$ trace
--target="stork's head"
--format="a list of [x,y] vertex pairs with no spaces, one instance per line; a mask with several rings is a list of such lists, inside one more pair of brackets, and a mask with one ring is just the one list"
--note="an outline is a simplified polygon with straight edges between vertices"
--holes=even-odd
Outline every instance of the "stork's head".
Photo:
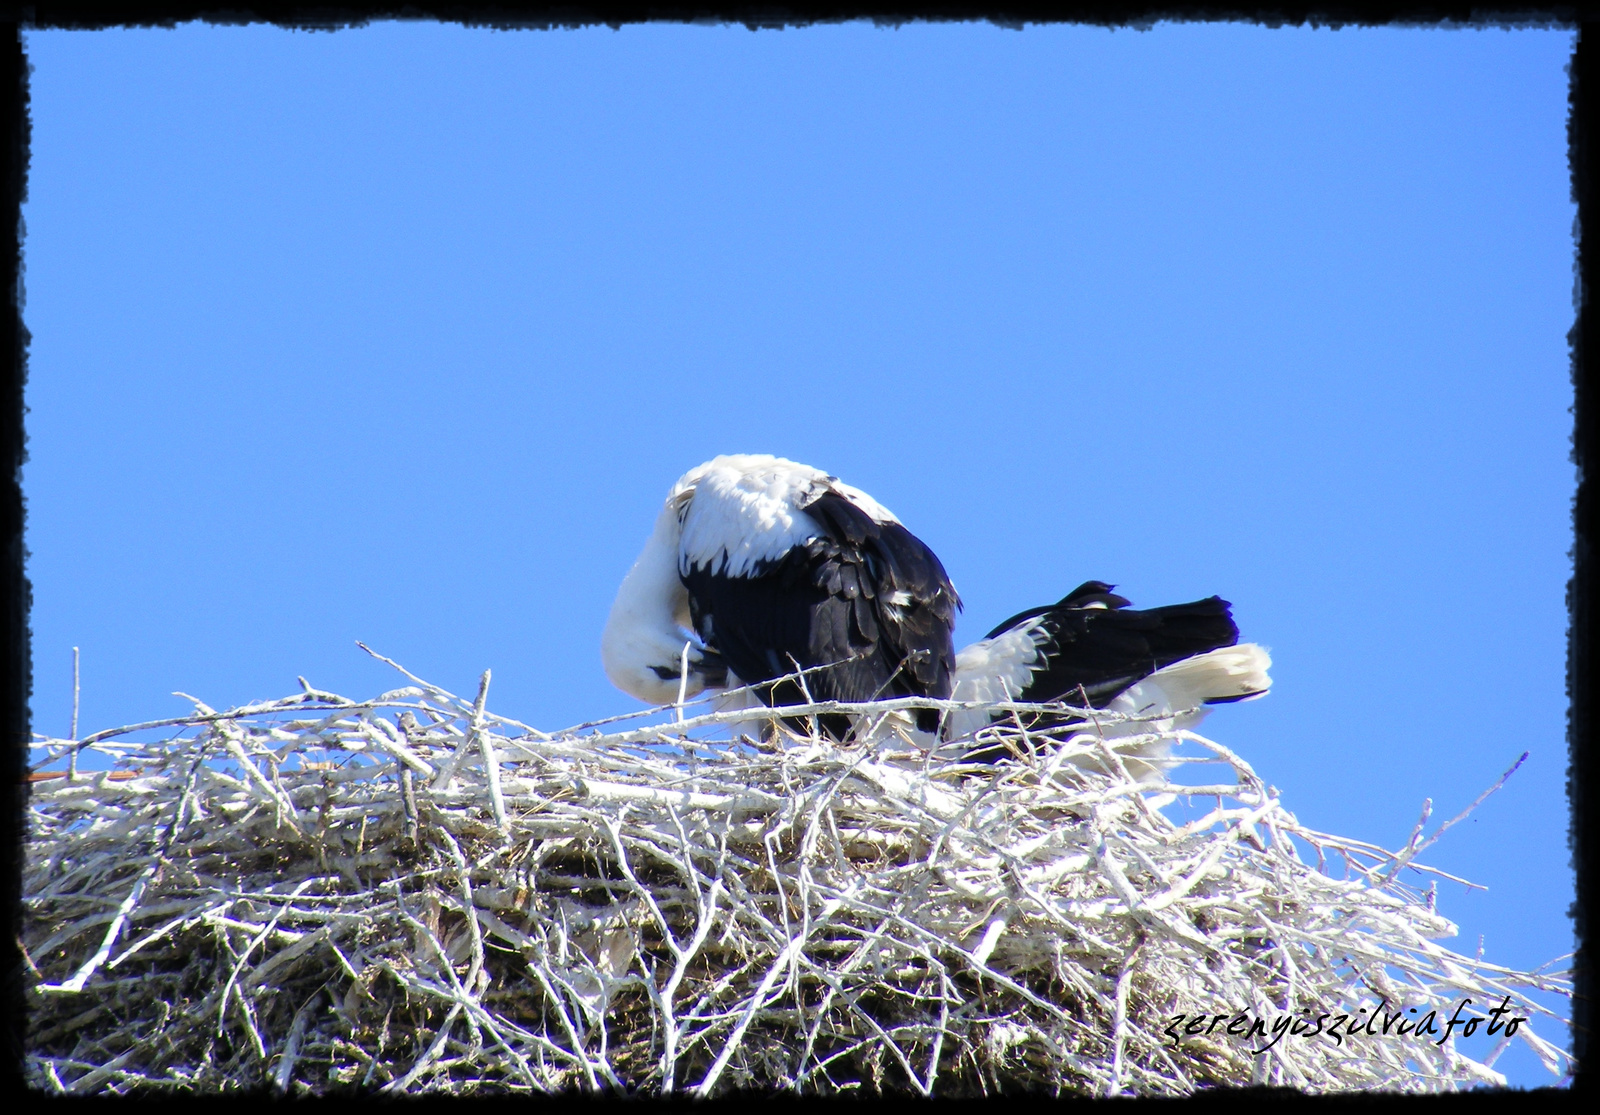
[[688,596],[678,573],[678,546],[681,530],[681,513],[693,495],[693,484],[680,481],[666,502],[645,547],[620,586],[602,636],[602,659],[608,678],[619,688],[638,699],[657,705],[676,702],[680,695],[680,676],[687,642],[689,677],[681,692],[685,698],[697,696],[710,684],[719,684],[720,662],[708,655],[686,631],[690,624]]

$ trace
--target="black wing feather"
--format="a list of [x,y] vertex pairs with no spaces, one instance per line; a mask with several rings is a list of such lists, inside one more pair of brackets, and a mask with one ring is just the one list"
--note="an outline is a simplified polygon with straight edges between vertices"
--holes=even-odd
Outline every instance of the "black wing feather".
[[[954,669],[953,622],[959,600],[940,562],[928,547],[898,523],[879,523],[841,494],[828,490],[802,509],[818,523],[819,533],[781,558],[740,578],[696,566],[683,576],[697,632],[740,679],[757,686],[803,668],[825,667],[805,674],[805,689],[817,700],[861,701],[900,696],[949,697]],[[806,698],[799,685],[791,681],[756,690],[769,706],[800,703]],[[847,717],[824,718],[826,729],[841,739],[849,730]],[[937,712],[918,713],[919,726],[931,732],[937,725]],[[895,605],[896,593],[904,593],[910,602]]]
[[1236,644],[1240,633],[1231,616],[1231,604],[1217,596],[1187,603],[1142,610],[1124,606],[1084,607],[1073,595],[1054,606],[1035,613],[1050,639],[1042,648],[1046,667],[1035,674],[1019,699],[1034,702],[1087,697],[1093,707],[1103,707],[1119,693],[1157,670],[1188,657]]
[[1024,621],[1057,609],[1074,608],[1084,608],[1099,604],[1111,609],[1127,608],[1132,602],[1110,591],[1116,586],[1104,582],[1088,581],[1076,588],[1055,604],[1043,605],[1017,614],[1001,622],[985,635],[985,639],[993,638],[1011,629]]
[[[1022,612],[996,627],[988,639],[1035,619],[1049,636],[1039,649],[1045,664],[1016,697],[1020,702],[1039,703],[1060,700],[1072,705],[1102,708],[1119,694],[1157,670],[1195,655],[1238,643],[1239,631],[1231,616],[1231,604],[1215,595],[1198,601],[1149,609],[1134,609],[1105,582],[1088,581],[1055,604]],[[1028,727],[1039,730],[1078,723],[1080,718],[1047,715],[1024,718]],[[992,762],[1006,755],[1004,748],[992,746],[968,752],[966,760]]]

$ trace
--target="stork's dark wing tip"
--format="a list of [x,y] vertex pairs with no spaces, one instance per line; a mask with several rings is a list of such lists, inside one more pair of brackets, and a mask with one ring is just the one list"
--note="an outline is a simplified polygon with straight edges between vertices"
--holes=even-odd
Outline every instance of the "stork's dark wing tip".
[[1082,608],[1098,605],[1114,609],[1128,607],[1131,603],[1128,599],[1114,593],[1115,585],[1094,580],[1083,583],[1058,602],[1054,607],[1059,608]]

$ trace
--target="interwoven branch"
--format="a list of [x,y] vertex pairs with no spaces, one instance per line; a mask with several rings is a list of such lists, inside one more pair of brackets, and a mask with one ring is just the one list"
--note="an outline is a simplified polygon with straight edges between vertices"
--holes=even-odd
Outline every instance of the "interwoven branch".
[[[1221,773],[1200,787],[1130,779],[1120,755],[1151,740],[1029,734],[1016,716],[985,730],[1019,756],[991,767],[944,762],[887,727],[869,745],[795,736],[775,721],[770,742],[710,738],[765,711],[699,715],[668,724],[609,722],[609,732],[540,733],[486,711],[487,675],[475,701],[421,682],[360,703],[317,690],[219,713],[201,704],[171,738],[135,743],[138,727],[40,744],[30,809],[24,944],[34,973],[27,1070],[37,1086],[68,1091],[382,1088],[394,1092],[609,1090],[706,1094],[751,1087],[821,1092],[857,1087],[944,1095],[1016,1090],[1165,1094],[1264,1080],[1309,1089],[1437,1090],[1500,1080],[1492,1068],[1430,1039],[1260,1041],[1173,1028],[1173,1017],[1241,1012],[1266,1019],[1509,998],[1517,1014],[1550,1015],[1525,992],[1571,993],[1566,973],[1520,973],[1454,954],[1434,942],[1456,930],[1397,875],[1430,870],[1372,845],[1305,829],[1236,754],[1189,732],[1172,736]],[[890,726],[903,709],[951,704],[903,699],[864,706],[817,704],[787,715],[867,710]],[[1525,1023],[1517,1033],[1558,1076],[1568,1056]],[[111,757],[113,770],[91,772],[72,762],[85,749]]]

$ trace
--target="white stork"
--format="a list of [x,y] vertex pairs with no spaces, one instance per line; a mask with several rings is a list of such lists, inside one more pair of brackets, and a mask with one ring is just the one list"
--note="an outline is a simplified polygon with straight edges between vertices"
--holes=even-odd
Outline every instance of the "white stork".
[[[1207,706],[1261,697],[1271,686],[1269,653],[1257,644],[1240,644],[1228,602],[1216,596],[1188,603],[1137,611],[1106,582],[1088,581],[1055,604],[1026,611],[1008,619],[958,654],[953,699],[961,701],[1040,703],[1059,701],[1074,707],[1100,709],[1120,716],[1096,723],[1097,734],[1107,739],[1193,728],[1209,711]],[[958,710],[946,720],[944,737],[953,740],[976,733],[996,719],[981,710]],[[1022,717],[1025,727],[1042,729],[1081,723],[1081,718],[1063,714]],[[1123,753],[1128,757],[1158,760],[1168,755],[1171,740],[1160,739]],[[999,745],[971,747],[963,757],[968,761],[991,761],[1007,754]],[[1150,764],[1130,762],[1129,769],[1146,776],[1155,770]]]
[[[955,661],[951,632],[959,598],[937,557],[890,512],[864,493],[812,467],[766,455],[723,455],[688,472],[673,486],[645,548],[621,585],[601,640],[606,674],[624,692],[660,705],[713,688],[752,685],[763,702],[775,707],[814,700],[864,701],[901,696],[949,697]],[[846,717],[823,718],[828,731],[842,738],[849,726]],[[923,731],[936,730],[938,712],[924,709],[916,718]],[[804,669],[804,690],[793,680],[762,686]],[[695,632],[699,643],[685,654],[685,629]]]
[[[901,695],[975,701],[1063,702],[1145,717],[1194,709],[1176,721],[1105,726],[1103,735],[1121,735],[1195,724],[1207,705],[1262,695],[1269,686],[1267,653],[1253,644],[1239,645],[1228,603],[1217,598],[1140,611],[1102,582],[1090,581],[1057,603],[1016,615],[958,655],[953,652],[952,628],[961,601],[937,557],[890,512],[863,492],[809,466],[766,455],[720,456],[686,473],[672,488],[649,540],[619,589],[601,640],[606,674],[624,692],[656,705],[748,683],[763,702],[774,707],[814,700],[862,701]],[[966,710],[946,717],[941,735],[955,741],[989,724],[987,714]],[[847,717],[823,717],[825,730],[839,739],[849,732]],[[939,714],[925,709],[915,719],[924,733],[939,729]],[[973,748],[967,758],[990,761],[1003,754],[992,745]],[[787,677],[804,668],[804,688]]]

